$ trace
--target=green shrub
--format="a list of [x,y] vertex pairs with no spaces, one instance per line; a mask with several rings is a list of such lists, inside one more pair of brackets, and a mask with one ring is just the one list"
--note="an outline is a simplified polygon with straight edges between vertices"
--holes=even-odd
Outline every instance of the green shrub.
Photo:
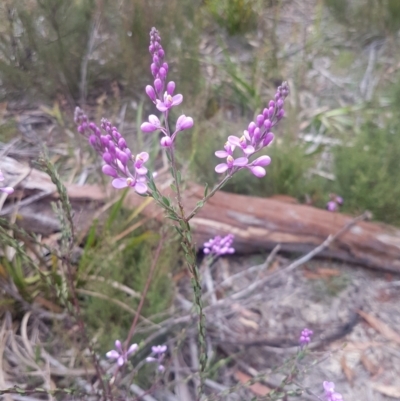
[[396,33],[400,28],[400,2],[397,0],[324,0],[325,4],[331,11],[337,21],[354,29],[359,33],[371,35],[390,33]]
[[[0,80],[2,84],[1,96],[28,99],[27,95],[53,99],[57,96],[74,104],[85,91],[92,98],[113,91],[110,82],[117,83],[131,95],[140,91],[140,95],[151,77],[149,66],[151,61],[148,53],[149,33],[152,26],[156,26],[160,31],[172,73],[170,77],[180,83],[179,90],[190,95],[198,89],[199,66],[197,58],[200,19],[197,0],[171,0],[167,2],[160,0],[122,0],[117,7],[114,2],[105,1],[100,8],[94,0],[33,0],[28,2],[24,0],[3,2],[0,6]],[[179,68],[175,69],[179,59]]]
[[368,210],[372,212],[375,219],[392,224],[400,225],[400,127],[398,121],[392,121],[382,128],[373,122],[365,124],[361,132],[355,139],[354,146],[337,148],[335,152],[335,164],[337,183],[337,192],[345,199],[344,209],[351,212]]
[[206,8],[221,27],[225,28],[230,35],[232,35],[244,33],[255,27],[256,14],[254,8],[257,0],[206,0]]

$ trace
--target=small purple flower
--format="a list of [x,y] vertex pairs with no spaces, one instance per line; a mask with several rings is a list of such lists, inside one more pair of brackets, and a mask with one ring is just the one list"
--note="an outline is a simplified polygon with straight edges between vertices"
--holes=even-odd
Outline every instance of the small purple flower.
[[271,162],[271,158],[268,156],[264,155],[256,159],[248,165],[246,166],[252,173],[254,175],[259,178],[260,178],[266,175],[266,170],[262,167],[269,165]]
[[159,111],[164,112],[168,111],[171,108],[182,103],[184,97],[180,94],[173,96],[167,92],[165,92],[164,96],[163,101],[156,99],[156,106]]
[[327,203],[326,207],[328,211],[333,212],[337,211],[338,207],[336,202],[331,200],[332,201],[327,202]]
[[162,364],[163,361],[165,357],[165,354],[167,350],[167,346],[165,345],[160,345],[156,346],[152,346],[152,351],[151,356],[150,356],[146,358],[146,362],[153,363],[151,362],[156,362],[158,365],[158,370],[161,372],[165,370],[165,368]]
[[343,398],[341,394],[334,391],[335,389],[335,384],[332,382],[325,381],[324,380],[323,385],[325,392],[325,397],[326,401],[343,401]]
[[126,352],[123,350],[121,342],[117,339],[115,342],[115,349],[110,351],[106,353],[106,357],[110,359],[113,359],[117,361],[118,366],[123,366],[127,361],[130,355],[134,353],[138,348],[138,344],[132,344]]
[[343,203],[343,198],[339,196],[336,196],[336,203],[340,205],[344,204]]
[[240,157],[236,159],[235,159],[230,155],[228,155],[226,163],[223,163],[219,164],[215,167],[215,171],[218,173],[223,173],[227,171],[232,172],[233,168],[236,167],[243,167],[247,165],[248,163],[248,159],[244,157]]
[[224,150],[220,150],[215,152],[215,155],[219,158],[225,158],[233,155],[233,152],[235,148],[236,147],[232,145],[228,142],[226,142],[224,146]]
[[153,132],[157,130],[161,130],[162,129],[160,121],[157,116],[153,115],[150,115],[148,119],[149,120],[148,122],[144,122],[141,126],[141,130],[144,132],[148,133]]
[[192,128],[194,124],[193,119],[184,115],[181,115],[178,119],[176,123],[176,129],[175,133],[188,129]]
[[243,152],[247,157],[255,152],[254,146],[248,145],[247,142],[246,135],[244,135],[240,138],[239,138],[235,136],[229,136],[228,138],[228,142],[237,147],[241,148]]
[[301,347],[304,347],[309,344],[311,340],[311,336],[313,335],[313,331],[308,329],[309,328],[304,328],[306,329],[303,329],[300,336],[299,341]]
[[[12,194],[14,191],[15,190],[11,187],[0,187],[0,191],[5,193],[8,194]],[[0,169],[0,181],[4,181],[5,179],[4,175],[3,174]]]
[[217,236],[204,243],[204,247],[203,250],[204,254],[208,254],[212,255],[219,256],[226,254],[233,254],[236,250],[231,246],[234,239],[234,234],[229,234],[224,237]]
[[329,196],[331,201],[327,202],[326,207],[328,211],[334,212],[338,211],[340,206],[343,205],[343,198],[335,194],[332,194],[332,192]]

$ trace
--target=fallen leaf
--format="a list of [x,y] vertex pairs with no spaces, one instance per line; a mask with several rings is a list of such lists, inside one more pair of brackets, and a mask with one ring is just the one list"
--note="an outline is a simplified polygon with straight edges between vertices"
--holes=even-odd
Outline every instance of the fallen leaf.
[[376,375],[378,371],[378,367],[367,357],[365,353],[364,352],[361,356],[361,361],[365,369],[372,375]]
[[341,364],[342,369],[348,381],[351,385],[352,386],[354,381],[354,377],[355,375],[353,370],[348,366],[347,361],[345,355],[343,355],[340,362]]
[[365,319],[370,326],[383,335],[388,339],[397,343],[400,344],[400,335],[396,332],[389,326],[376,317],[366,313],[366,312],[359,310],[356,312],[363,318]]
[[46,299],[40,296],[38,296],[34,299],[34,303],[39,305],[52,312],[56,313],[60,313],[64,310],[61,307]]
[[400,399],[400,387],[393,386],[376,383],[372,383],[371,385],[373,389],[374,389],[382,394],[396,399]]
[[304,276],[309,279],[326,279],[328,278],[340,276],[340,271],[336,269],[328,268],[319,268],[317,269],[312,271],[306,270],[304,272]]
[[[264,385],[260,383],[255,383],[247,387],[253,392],[253,393],[260,396],[264,396],[271,392],[271,389]],[[241,383],[245,385],[252,379],[252,377],[240,371],[236,371],[234,374],[235,378]]]
[[258,330],[259,328],[259,326],[255,321],[242,317],[238,319],[244,326],[249,327],[255,330]]

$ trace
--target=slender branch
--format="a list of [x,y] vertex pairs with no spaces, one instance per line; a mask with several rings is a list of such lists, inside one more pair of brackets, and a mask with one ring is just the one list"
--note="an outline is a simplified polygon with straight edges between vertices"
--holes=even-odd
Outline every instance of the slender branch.
[[149,274],[144,287],[137,310],[132,323],[126,340],[124,345],[125,347],[125,352],[129,348],[129,344],[133,336],[142,309],[152,280],[154,275],[155,269],[157,265],[163,246],[165,242],[165,235],[162,235],[156,250],[154,256],[149,272]]

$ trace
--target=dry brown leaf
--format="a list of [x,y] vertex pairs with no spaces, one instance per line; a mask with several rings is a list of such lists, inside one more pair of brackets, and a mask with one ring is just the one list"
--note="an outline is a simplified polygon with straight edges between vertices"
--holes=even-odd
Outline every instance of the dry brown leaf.
[[238,319],[244,326],[249,327],[255,330],[258,330],[259,328],[259,326],[255,321],[242,317]]
[[342,369],[346,377],[346,378],[351,385],[352,386],[354,382],[354,379],[355,375],[353,370],[348,366],[347,361],[345,355],[343,355],[340,362],[341,364]]
[[383,335],[388,339],[397,343],[400,344],[400,335],[396,332],[389,326],[376,317],[365,312],[360,310],[358,310],[358,314],[367,321],[368,324],[377,331],[381,333]]
[[361,361],[364,367],[370,374],[374,376],[375,375],[378,373],[378,367],[367,357],[365,353],[364,352],[361,356]]
[[373,389],[374,389],[382,394],[396,399],[400,399],[400,387],[381,384],[379,383],[372,383],[371,385]]
[[39,305],[52,312],[56,313],[60,313],[64,310],[61,307],[46,299],[40,296],[38,296],[34,299],[34,303]]
[[306,270],[304,272],[304,276],[309,279],[326,279],[328,278],[340,276],[340,271],[336,269],[328,268],[319,268],[314,271],[310,271]]
[[[260,383],[255,383],[247,387],[253,392],[253,393],[260,396],[264,396],[268,394],[271,390],[271,389],[264,385]],[[238,370],[234,373],[235,378],[241,383],[246,384],[250,379],[251,381],[252,377]]]

